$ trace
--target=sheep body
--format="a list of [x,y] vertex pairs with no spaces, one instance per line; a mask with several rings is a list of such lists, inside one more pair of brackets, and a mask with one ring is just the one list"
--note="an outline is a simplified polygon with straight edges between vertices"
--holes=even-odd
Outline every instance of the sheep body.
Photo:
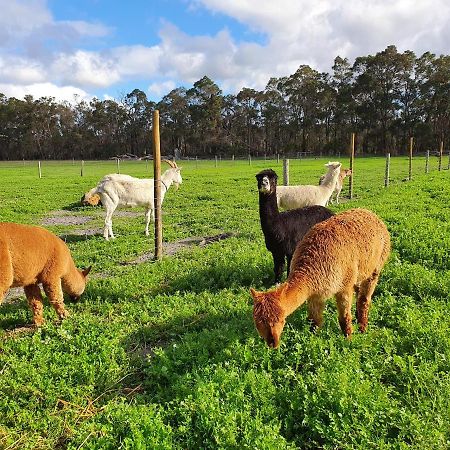
[[335,188],[337,180],[339,176],[341,164],[338,162],[330,162],[325,165],[328,167],[328,171],[322,184],[318,186],[313,185],[279,186],[277,190],[277,199],[279,207],[288,210],[307,206],[318,205],[325,206],[327,203]]
[[269,292],[257,292],[251,288],[251,293],[254,299],[254,320],[259,333],[271,347],[278,347],[281,333],[287,317],[304,303],[308,301],[308,316],[314,328],[322,326],[323,314],[326,299],[335,296],[336,300],[340,327],[345,336],[350,336],[352,332],[352,320],[351,311],[353,292],[357,294],[357,320],[360,332],[365,332],[368,324],[368,311],[371,303],[371,299],[382,269],[390,254],[390,236],[385,224],[373,213],[364,209],[352,209],[336,215],[325,221],[314,226],[297,246],[292,261],[290,274],[286,282]]
[[[341,167],[338,179],[337,180],[335,188],[326,204],[333,203],[333,195],[335,195],[335,202],[337,206],[339,203],[339,198],[343,185],[344,179],[348,176],[352,175],[352,169],[344,169]],[[324,182],[325,178],[326,175],[322,175],[319,180],[319,185],[320,185]]]
[[[141,206],[145,206],[145,215],[146,219],[145,234],[149,235],[149,224],[151,219],[154,220],[154,179],[143,179],[135,178],[125,174],[108,174],[99,183],[95,189],[95,193],[99,194],[102,204],[106,210],[104,230],[103,234],[105,239],[114,238],[112,227],[112,216],[117,207],[122,206],[128,207]],[[171,168],[165,171],[161,177],[161,205],[168,190],[173,183],[177,187],[182,183],[182,179],[180,169],[174,162],[170,162]]]
[[258,183],[260,223],[265,239],[266,248],[273,254],[275,282],[281,281],[281,277],[284,270],[285,260],[287,260],[287,272],[289,272],[291,260],[297,244],[311,227],[317,223],[327,219],[334,214],[324,207],[317,205],[283,212],[279,212],[276,199],[277,179],[276,173],[270,169],[266,169],[256,175]]

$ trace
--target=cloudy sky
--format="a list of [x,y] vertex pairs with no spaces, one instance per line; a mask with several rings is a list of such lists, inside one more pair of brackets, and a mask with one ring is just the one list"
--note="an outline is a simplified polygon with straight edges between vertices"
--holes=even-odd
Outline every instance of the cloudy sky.
[[35,97],[48,96],[72,101],[76,98],[118,98],[136,88],[143,90],[152,100],[158,100],[173,88],[182,85],[189,87],[204,75],[208,75],[227,93],[237,93],[243,86],[262,90],[270,77],[290,75],[301,64],[307,64],[320,71],[330,71],[335,56],[348,57],[352,63],[355,57],[375,53],[394,43],[399,51],[413,50],[418,56],[427,50],[437,54],[450,54],[450,0],[131,0],[127,1],[95,0],[0,0],[0,93],[20,98],[29,93]]

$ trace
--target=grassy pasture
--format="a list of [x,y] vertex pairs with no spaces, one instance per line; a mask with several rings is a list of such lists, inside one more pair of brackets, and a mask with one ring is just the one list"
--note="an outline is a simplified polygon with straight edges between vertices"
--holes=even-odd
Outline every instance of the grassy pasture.
[[[281,449],[285,448],[326,449],[442,449],[450,447],[450,323],[448,309],[450,286],[450,203],[450,171],[437,172],[437,158],[431,159],[430,174],[424,175],[424,158],[414,159],[412,182],[401,182],[408,174],[407,158],[392,158],[390,188],[384,190],[384,158],[356,159],[354,190],[355,199],[332,209],[337,211],[362,206],[377,212],[387,224],[393,240],[393,254],[381,277],[370,313],[368,332],[347,341],[341,336],[334,302],[328,302],[323,330],[311,335],[304,307],[289,317],[279,351],[268,349],[254,330],[249,286],[262,290],[270,285],[272,267],[271,254],[265,249],[259,223],[255,173],[270,166],[282,177],[281,162],[269,161],[221,161],[216,169],[214,161],[182,162],[183,184],[178,192],[170,190],[164,202],[164,243],[173,243],[189,237],[205,237],[231,231],[233,237],[205,246],[192,246],[156,263],[131,263],[154,248],[153,237],[145,238],[143,211],[136,217],[115,217],[112,222],[117,239],[110,242],[85,230],[102,230],[103,210],[77,206],[78,199],[106,173],[116,172],[116,162],[85,162],[84,176],[80,178],[80,164],[43,162],[43,179],[38,178],[37,163],[0,163],[0,220],[38,224],[50,217],[91,218],[81,225],[50,224],[45,227],[66,238],[78,266],[93,265],[93,275],[86,292],[78,303],[66,303],[71,316],[59,326],[48,302],[45,307],[46,326],[36,331],[20,330],[32,318],[24,297],[0,305],[0,449],[218,449]],[[326,160],[291,160],[290,184],[317,182]],[[144,162],[121,162],[121,172],[140,177],[151,176],[152,167]]]

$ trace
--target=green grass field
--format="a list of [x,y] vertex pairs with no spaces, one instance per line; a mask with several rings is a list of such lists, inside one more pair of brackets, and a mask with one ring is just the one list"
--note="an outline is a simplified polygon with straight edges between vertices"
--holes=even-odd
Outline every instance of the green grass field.
[[[79,303],[65,302],[71,315],[60,326],[50,305],[45,305],[46,326],[36,331],[24,327],[32,320],[24,295],[0,305],[0,449],[335,449],[441,449],[450,448],[450,257],[450,171],[437,172],[437,158],[431,159],[431,173],[424,175],[424,158],[413,159],[413,181],[403,182],[408,174],[407,158],[392,158],[391,187],[384,189],[384,158],[356,159],[354,186],[355,199],[332,209],[336,211],[363,206],[379,214],[391,232],[394,249],[375,293],[366,335],[356,334],[347,341],[340,332],[334,301],[328,301],[323,329],[316,334],[310,333],[304,306],[288,318],[279,351],[269,349],[255,331],[249,288],[267,289],[273,276],[271,255],[265,248],[259,221],[255,173],[270,166],[282,177],[281,165],[273,161],[221,161],[216,169],[214,161],[182,162],[183,185],[177,192],[170,190],[164,202],[164,242],[173,244],[183,239],[232,233],[232,237],[208,245],[192,245],[158,262],[133,262],[154,249],[153,233],[145,238],[143,210],[135,217],[123,216],[112,219],[117,239],[106,243],[101,234],[103,209],[78,206],[81,195],[96,184],[102,175],[116,171],[115,162],[86,162],[82,178],[79,163],[42,163],[43,179],[38,178],[37,163],[0,163],[0,220],[40,224],[65,238],[79,267],[93,264],[92,277]],[[326,160],[291,160],[290,184],[317,183]],[[122,162],[121,172],[140,177],[151,176],[152,167],[144,162]],[[91,218],[87,223],[76,225],[47,221],[54,217]]]

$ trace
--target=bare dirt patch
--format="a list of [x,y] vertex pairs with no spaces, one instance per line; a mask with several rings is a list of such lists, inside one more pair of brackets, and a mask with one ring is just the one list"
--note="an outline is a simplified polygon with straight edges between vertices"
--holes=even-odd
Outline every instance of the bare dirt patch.
[[92,220],[93,218],[89,216],[84,216],[62,215],[55,215],[53,216],[47,217],[42,220],[41,224],[46,226],[57,225],[81,225],[86,223]]
[[[237,234],[229,232],[227,232],[212,236],[204,236],[188,238],[180,240],[175,242],[163,244],[163,256],[171,256],[184,249],[195,246],[203,247],[210,244],[235,236]],[[135,265],[154,260],[154,252],[149,252],[141,255],[137,258],[131,261],[123,262],[122,265]]]

